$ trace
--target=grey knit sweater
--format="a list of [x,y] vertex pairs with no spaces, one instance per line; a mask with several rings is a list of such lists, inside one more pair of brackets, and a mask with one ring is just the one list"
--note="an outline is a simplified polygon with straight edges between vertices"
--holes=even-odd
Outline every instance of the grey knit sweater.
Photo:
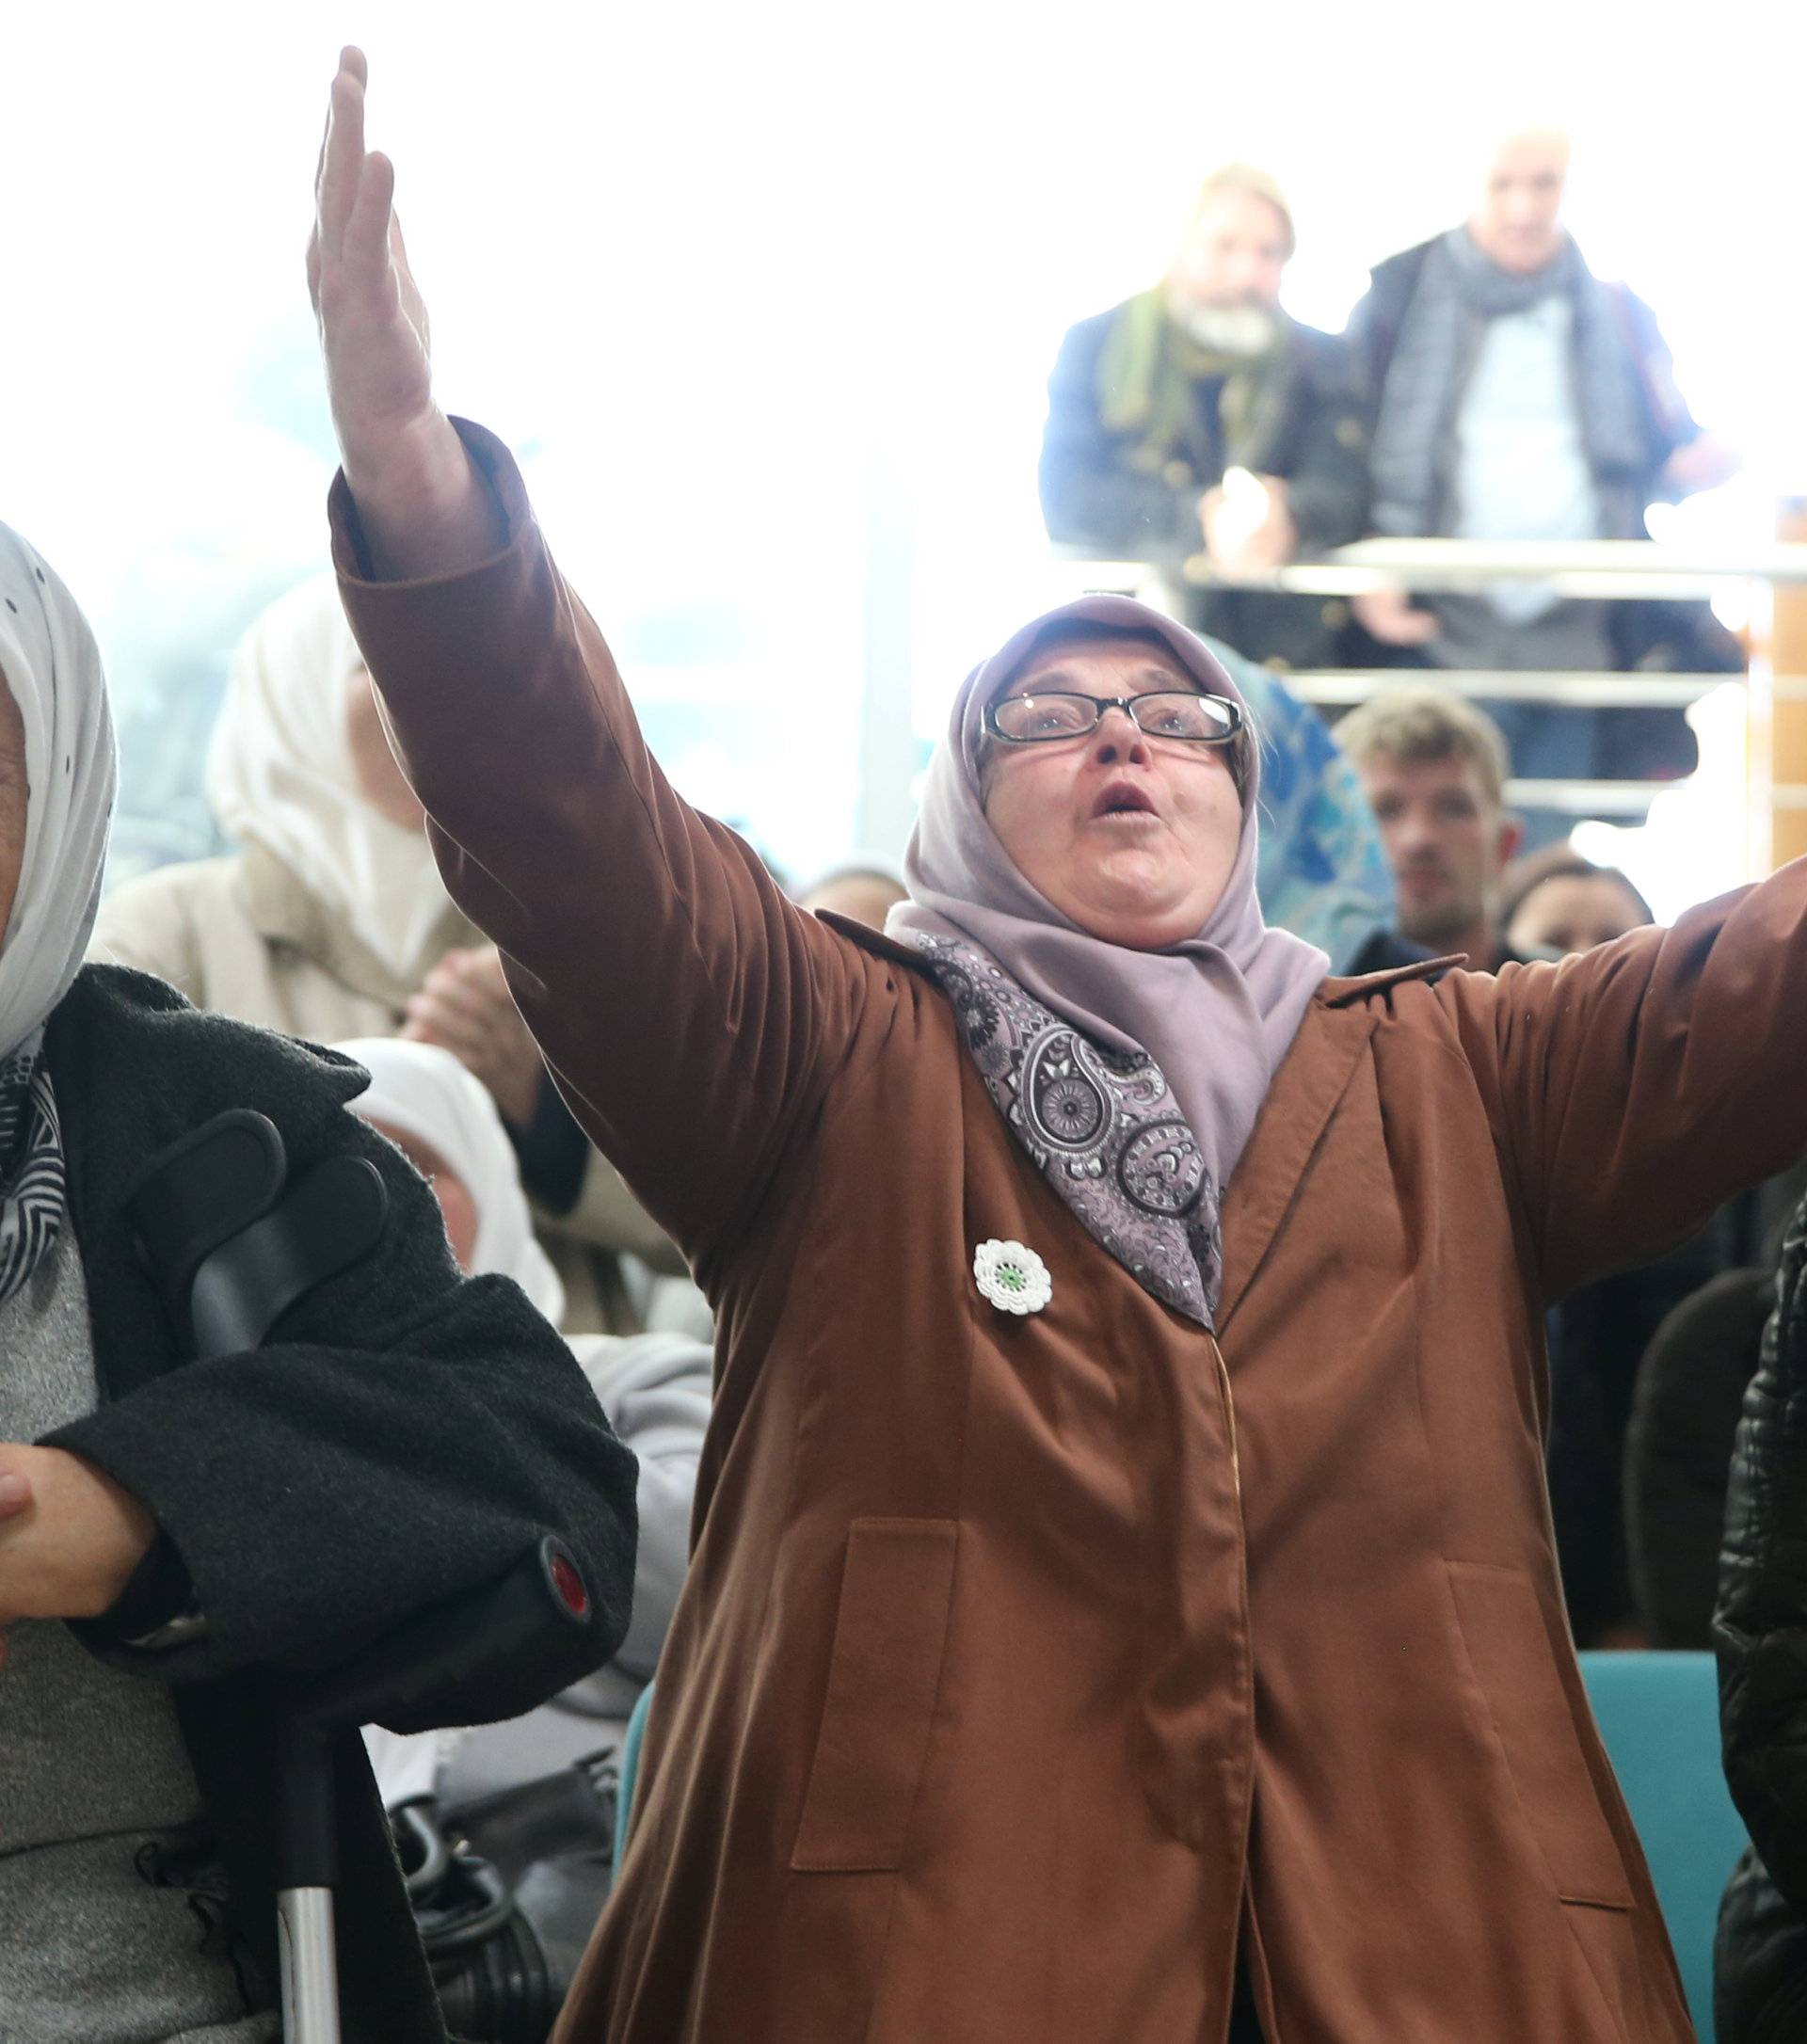
[[[61,1622],[24,1621],[10,1629],[8,1662],[0,1676],[0,2037],[11,2044],[262,2044],[278,2034],[274,2015],[248,2016],[230,1964],[206,1937],[207,1904],[191,1905],[189,1863],[201,1812],[198,1789],[165,1687],[149,1679],[110,1669],[88,1654]],[[28,1442],[95,1409],[96,1380],[81,1258],[66,1236],[23,1290],[0,1308],[0,1439]]]

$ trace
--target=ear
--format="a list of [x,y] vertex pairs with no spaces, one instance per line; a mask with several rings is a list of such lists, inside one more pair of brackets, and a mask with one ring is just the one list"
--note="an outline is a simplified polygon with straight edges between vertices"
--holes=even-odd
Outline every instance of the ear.
[[1512,817],[1502,818],[1499,829],[1497,859],[1501,870],[1510,863],[1517,854],[1525,838],[1525,827],[1521,821]]

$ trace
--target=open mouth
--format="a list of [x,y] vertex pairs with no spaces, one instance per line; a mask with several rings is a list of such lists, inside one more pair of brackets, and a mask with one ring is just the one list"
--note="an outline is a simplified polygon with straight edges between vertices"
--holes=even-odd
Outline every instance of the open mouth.
[[1110,783],[1101,790],[1092,813],[1094,820],[1139,816],[1155,817],[1158,813],[1151,798],[1143,789],[1129,781],[1120,780]]

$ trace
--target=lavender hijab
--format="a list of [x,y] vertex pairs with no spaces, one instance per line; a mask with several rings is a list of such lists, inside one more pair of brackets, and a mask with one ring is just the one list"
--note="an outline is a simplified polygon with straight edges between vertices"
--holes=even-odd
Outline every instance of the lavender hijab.
[[[1238,854],[1221,900],[1195,936],[1159,953],[1120,947],[1082,931],[1029,884],[992,830],[981,803],[983,711],[1020,669],[1050,629],[1086,623],[1147,633],[1164,645],[1203,691],[1241,701],[1232,679],[1194,635],[1152,609],[1122,597],[1089,597],[1058,607],[1022,628],[967,678],[952,707],[948,737],[933,758],[904,870],[911,899],[891,912],[887,934],[923,948],[955,1003],[970,1048],[1016,1132],[1089,1230],[1159,1296],[1209,1324],[1221,1278],[1217,1210],[1271,1081],[1330,964],[1323,952],[1264,922],[1256,895],[1258,748],[1252,745]],[[1058,1116],[1074,1118],[1063,1142]]]

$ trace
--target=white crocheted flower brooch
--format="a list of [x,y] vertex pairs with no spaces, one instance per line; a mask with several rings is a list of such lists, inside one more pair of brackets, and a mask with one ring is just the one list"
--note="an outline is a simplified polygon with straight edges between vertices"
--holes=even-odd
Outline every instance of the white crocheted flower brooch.
[[1051,1280],[1046,1265],[1038,1254],[1018,1242],[992,1239],[981,1243],[974,1252],[974,1278],[983,1296],[998,1309],[1019,1316],[1042,1311],[1051,1299]]

